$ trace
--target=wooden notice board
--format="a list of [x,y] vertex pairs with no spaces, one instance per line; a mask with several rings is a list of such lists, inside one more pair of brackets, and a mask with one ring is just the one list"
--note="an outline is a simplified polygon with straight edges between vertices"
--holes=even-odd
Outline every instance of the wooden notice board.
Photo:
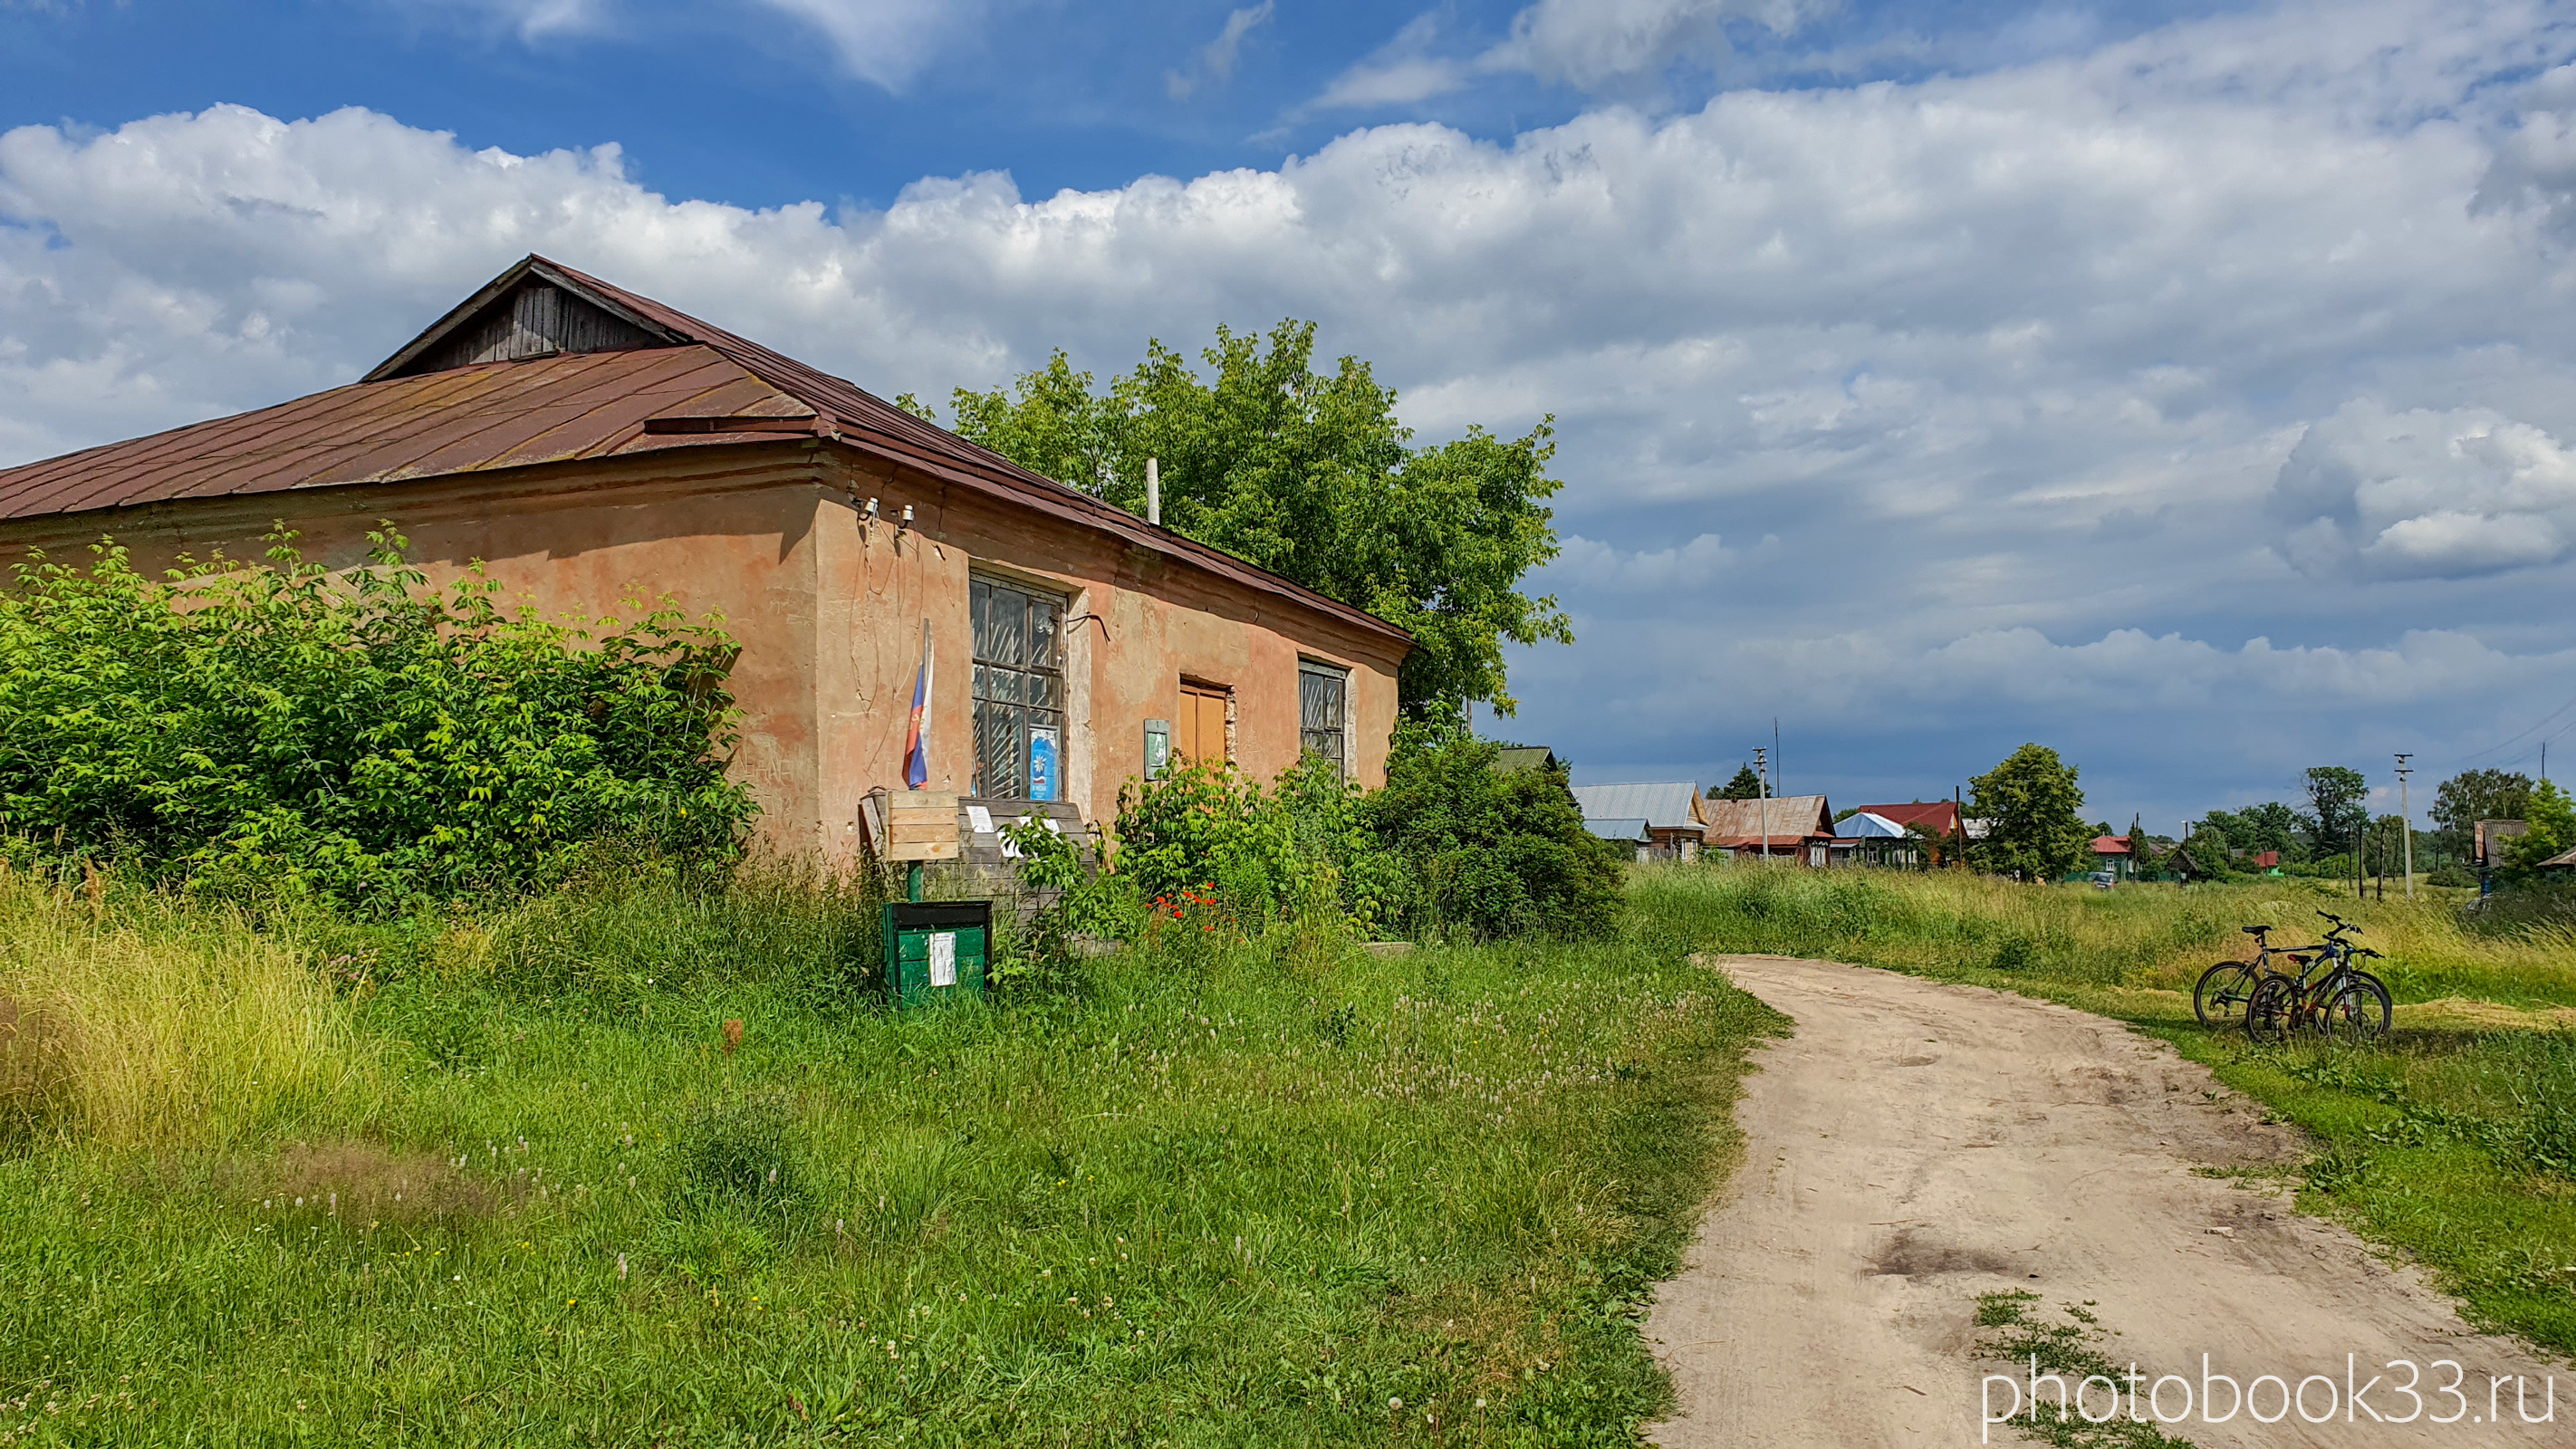
[[958,795],[946,792],[908,791],[871,794],[864,816],[870,832],[870,842],[880,859],[891,861],[934,861],[959,859],[962,847]]
[[1226,718],[1228,694],[1224,688],[1183,681],[1180,686],[1178,709],[1174,721],[1173,748],[1180,757],[1193,761],[1205,760],[1221,764],[1227,762]]

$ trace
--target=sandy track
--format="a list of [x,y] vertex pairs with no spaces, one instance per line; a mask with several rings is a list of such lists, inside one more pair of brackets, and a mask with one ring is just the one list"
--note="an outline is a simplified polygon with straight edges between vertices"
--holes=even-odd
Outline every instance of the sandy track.
[[[2047,1306],[2092,1300],[2116,1361],[2199,1381],[2202,1363],[2231,1376],[2331,1374],[2340,1390],[2349,1352],[2365,1367],[2407,1358],[2422,1366],[2428,1414],[2465,1414],[2457,1424],[2375,1425],[2337,1403],[2331,1424],[2197,1422],[2168,1430],[2201,1446],[2576,1443],[2576,1377],[2509,1340],[2473,1333],[2415,1269],[2390,1266],[2347,1230],[2296,1212],[2280,1192],[2193,1171],[2299,1160],[2304,1150],[2291,1128],[2267,1126],[2202,1068],[2117,1023],[2028,998],[1854,967],[1770,957],[1720,957],[1709,962],[1796,1022],[1795,1037],[1765,1047],[1736,1115],[1748,1138],[1746,1157],[1648,1321],[1649,1339],[1675,1375],[1682,1411],[1648,1435],[1669,1446],[1978,1444],[1980,1377],[1996,1368],[1973,1361],[1975,1296],[2015,1287],[2042,1292]],[[2529,1375],[2534,1393],[2556,1374],[2556,1424],[2515,1425],[2511,1374]],[[2401,1369],[2364,1400],[2385,1415],[2405,1415]],[[2431,1390],[2453,1378],[2440,1358],[2462,1365],[2466,1408]],[[2502,1426],[2488,1419],[2488,1374],[2504,1375]],[[2028,1442],[1999,1427],[1992,1443]]]

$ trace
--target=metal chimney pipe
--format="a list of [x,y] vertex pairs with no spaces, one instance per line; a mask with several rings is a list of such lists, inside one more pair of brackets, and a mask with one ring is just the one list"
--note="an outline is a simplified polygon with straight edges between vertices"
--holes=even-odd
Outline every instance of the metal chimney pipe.
[[1160,494],[1158,458],[1149,457],[1146,472],[1146,521],[1151,525],[1160,526]]

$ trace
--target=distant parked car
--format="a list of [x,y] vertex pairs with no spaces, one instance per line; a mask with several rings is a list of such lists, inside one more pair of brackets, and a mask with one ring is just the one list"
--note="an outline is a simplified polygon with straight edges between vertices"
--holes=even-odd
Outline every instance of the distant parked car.
[[2107,890],[2112,888],[2116,881],[2116,872],[2108,870],[2092,872],[2089,877],[2092,884],[2098,888]]

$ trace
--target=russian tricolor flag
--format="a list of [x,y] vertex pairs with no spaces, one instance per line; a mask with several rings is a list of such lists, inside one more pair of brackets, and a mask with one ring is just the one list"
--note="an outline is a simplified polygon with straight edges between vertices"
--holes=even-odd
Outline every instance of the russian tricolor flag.
[[905,746],[905,778],[909,789],[922,789],[928,781],[927,747],[930,728],[933,669],[929,621],[925,619],[923,627],[923,650],[910,715]]

